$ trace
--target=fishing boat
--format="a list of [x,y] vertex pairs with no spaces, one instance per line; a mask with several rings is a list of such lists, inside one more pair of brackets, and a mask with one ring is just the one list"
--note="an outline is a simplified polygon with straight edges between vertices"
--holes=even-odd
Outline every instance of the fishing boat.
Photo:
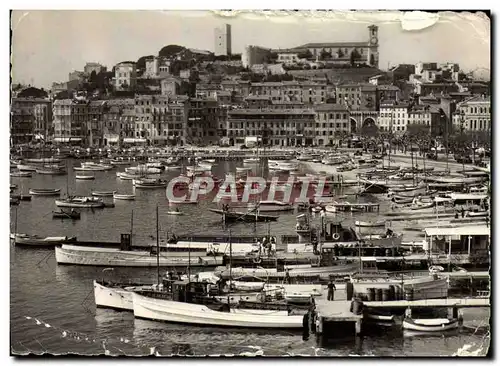
[[113,169],[113,166],[109,164],[98,163],[92,162],[85,162],[81,163],[81,167],[82,167],[89,170],[102,171],[107,171]]
[[48,168],[42,167],[44,168],[38,168],[36,169],[36,173],[44,175],[62,175],[66,174],[66,171],[64,169],[58,168]]
[[262,201],[261,201],[256,204],[249,204],[249,210],[256,210],[260,212],[270,212],[287,211],[294,210],[294,208],[292,204],[274,200],[264,200]]
[[166,180],[150,178],[141,178],[139,179],[135,179],[132,181],[135,188],[143,188],[147,189],[147,188],[151,189],[160,188],[164,188],[168,185]]
[[37,168],[37,166],[25,164],[17,164],[17,169],[22,172],[35,172]]
[[10,198],[21,201],[31,201],[32,197],[31,195],[19,194],[12,194],[11,193]]
[[426,185],[418,185],[420,186],[415,186],[396,188],[398,187],[389,188],[388,193],[391,194],[403,195],[407,197],[411,197],[411,196],[415,197],[418,196],[423,195],[427,192],[427,188]]
[[406,198],[398,196],[392,196],[391,200],[395,203],[398,204],[409,204],[413,202],[413,198],[412,197]]
[[11,172],[10,175],[12,177],[25,177],[29,178],[32,177],[32,173],[31,172],[23,171],[13,171],[15,172]]
[[186,198],[185,199],[181,199],[169,200],[169,204],[171,205],[184,204],[195,204],[199,203],[195,200],[190,200]]
[[94,280],[94,296],[96,307],[100,307],[121,310],[133,311],[132,292],[143,290],[153,290],[156,285],[134,284],[114,284],[102,281],[98,281]]
[[113,192],[112,195],[115,200],[135,200],[135,194],[119,194],[115,192]]
[[95,176],[93,175],[75,175],[75,179],[78,180],[94,180],[95,178]]
[[183,215],[185,214],[177,209],[175,210],[173,210],[167,211],[168,216],[169,215]]
[[220,209],[209,209],[209,211],[219,214],[223,216],[223,220],[228,221],[232,221],[255,222],[264,222],[277,221],[279,217],[275,216],[258,214],[257,215],[255,211],[253,212],[250,211],[246,212],[229,211]]
[[122,165],[130,165],[132,162],[128,160],[122,160],[112,159],[110,162],[111,165],[119,166]]
[[65,243],[76,242],[77,238],[75,237],[66,237],[68,236],[60,237],[43,237],[36,235],[22,234],[16,233],[18,234],[11,233],[9,238],[14,241],[15,245],[21,246],[40,247],[53,247]]
[[466,215],[469,217],[481,217],[488,216],[488,211],[468,211]]
[[256,164],[260,162],[260,158],[255,157],[253,158],[247,158],[243,159],[243,163],[246,164]]
[[411,211],[412,210],[421,210],[431,208],[435,205],[435,203],[434,201],[426,202],[418,201],[414,203],[410,206]]
[[44,196],[53,196],[60,195],[60,189],[42,188],[37,189],[33,188],[29,190],[29,194],[33,195]]
[[151,248],[147,247],[141,250],[122,250],[119,248],[107,248],[64,244],[60,247],[56,247],[55,257],[58,264],[88,265],[93,266],[116,267],[157,267],[157,260],[160,267],[185,267],[189,265],[193,267],[197,266],[202,267],[222,265],[223,260],[223,256],[203,255],[197,255],[187,256],[186,253],[178,252],[169,252],[168,254],[159,256],[153,255]]
[[61,163],[62,160],[58,158],[54,158],[53,157],[49,158],[34,158],[26,159],[26,162],[30,163],[41,164],[47,164],[51,163],[52,164],[56,164]]
[[76,220],[80,219],[81,216],[80,212],[74,210],[68,211],[62,210],[62,209],[58,211],[53,211],[53,218],[62,219],[69,219]]
[[92,194],[92,196],[105,197],[109,197],[113,196],[113,194],[117,191],[94,191],[90,194]]
[[73,197],[69,197],[65,199],[55,201],[57,207],[83,208],[102,208],[106,206],[101,199],[96,197],[74,196]]
[[457,319],[440,318],[432,319],[414,319],[406,317],[403,321],[402,325],[403,329],[407,330],[423,332],[442,332],[458,328],[459,326],[459,320]]
[[465,184],[465,185],[483,182],[485,179],[485,177],[461,177],[441,176],[429,176],[431,177],[426,177],[426,181],[437,183],[456,184]]
[[161,174],[163,170],[159,169],[145,166],[146,165],[139,165],[135,167],[133,167],[125,168],[125,172],[131,174],[140,174],[144,175],[149,174]]
[[355,221],[355,226],[362,227],[385,227],[386,225],[386,221],[376,221],[372,222],[362,221]]
[[[254,328],[297,329],[302,328],[303,319],[303,315],[289,315],[288,311],[231,308],[226,306],[218,306],[217,310],[206,305],[189,303],[186,301],[174,301],[172,297],[162,298],[160,292],[152,292],[142,291],[132,293],[134,313],[134,317],[160,321],[204,325],[249,328]],[[184,300],[188,300],[189,296],[182,296],[180,299]],[[185,295],[187,295],[187,290],[184,290]]]

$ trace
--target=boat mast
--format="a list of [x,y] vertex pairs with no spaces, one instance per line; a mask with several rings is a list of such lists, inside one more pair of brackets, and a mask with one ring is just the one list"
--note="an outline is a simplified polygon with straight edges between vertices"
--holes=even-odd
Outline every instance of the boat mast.
[[14,235],[14,242],[16,241],[17,233],[17,218],[18,208],[16,205],[15,210],[15,226],[14,230],[15,228]]
[[158,209],[158,204],[156,207],[156,230],[157,258],[157,283],[159,286],[160,282],[160,264],[159,262],[160,258],[160,254],[159,235],[159,228]]
[[132,247],[133,228],[133,217],[134,212],[132,209],[131,214],[131,222],[130,237],[130,243]]
[[188,282],[190,282],[191,275],[190,268],[191,255],[190,252],[190,246],[192,239],[192,237],[191,236],[188,246],[188,269],[187,267],[188,275]]
[[228,306],[230,306],[230,295],[231,291],[232,275],[232,247],[231,230],[229,230],[229,248],[230,252],[229,263],[229,282],[228,301]]

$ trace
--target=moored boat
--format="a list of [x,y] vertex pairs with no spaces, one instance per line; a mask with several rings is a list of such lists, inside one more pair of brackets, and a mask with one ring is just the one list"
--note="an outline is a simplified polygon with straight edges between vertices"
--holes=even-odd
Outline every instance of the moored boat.
[[450,330],[458,328],[459,324],[459,320],[457,319],[440,318],[432,319],[413,319],[408,317],[403,320],[402,328],[406,330],[416,331],[423,332],[441,332]]
[[29,190],[29,194],[33,195],[46,196],[51,196],[60,195],[60,193],[61,189],[41,188],[33,188]]
[[95,197],[74,196],[66,199],[58,200],[55,201],[57,207],[83,208],[103,208],[105,205],[102,200],[102,199]]
[[92,194],[92,196],[104,197],[108,197],[113,196],[113,194],[117,191],[93,191]]
[[80,219],[81,215],[80,212],[76,211],[72,209],[71,211],[67,211],[60,209],[62,210],[57,211],[53,211],[53,218],[64,219],[69,219],[76,220]]
[[93,175],[75,175],[75,179],[78,180],[94,180],[95,178],[95,176]]
[[363,221],[355,221],[355,226],[362,227],[385,227],[386,225],[386,221],[375,221],[371,222]]
[[42,247],[53,247],[65,243],[76,242],[76,237],[66,237],[68,236],[60,237],[43,237],[36,235],[21,234],[17,233],[18,234],[11,234],[10,237],[14,241],[15,245],[21,246]]
[[167,211],[167,214],[170,215],[176,215],[180,216],[185,214],[184,213],[180,211],[177,209],[178,210],[173,210]]
[[23,164],[17,164],[17,169],[22,172],[35,172],[37,168],[37,167],[33,165]]
[[36,171],[36,173],[46,175],[62,175],[66,174],[66,171],[64,169],[58,168],[37,168]]
[[152,189],[159,188],[164,188],[168,185],[166,180],[159,179],[145,178],[139,179],[133,179],[133,186],[136,188],[148,188]]
[[121,194],[114,192],[113,193],[113,198],[116,200],[135,200],[135,194]]
[[24,177],[28,178],[32,177],[32,173],[31,172],[23,171],[13,171],[15,172],[11,172],[10,175],[12,177]]
[[171,300],[155,296],[156,292],[149,293],[145,292],[137,293],[137,292],[132,293],[133,300],[134,316],[139,318],[143,318],[152,320],[191,324],[248,328],[258,328],[297,329],[302,328],[303,319],[303,315],[289,315],[287,311],[248,309],[229,308],[223,307],[217,310],[212,309],[206,305]]

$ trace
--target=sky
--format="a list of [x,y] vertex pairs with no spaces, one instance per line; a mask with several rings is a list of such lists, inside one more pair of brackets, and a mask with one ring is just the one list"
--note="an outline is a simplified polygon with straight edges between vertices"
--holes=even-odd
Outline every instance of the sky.
[[[369,13],[352,12],[320,13],[305,12],[293,15],[282,13],[253,13],[225,14],[203,11],[169,11],[41,10],[31,11],[12,11],[11,25],[12,33],[11,53],[13,81],[48,88],[55,82],[67,81],[69,72],[83,69],[86,62],[99,62],[111,68],[118,62],[129,60],[135,61],[141,56],[155,54],[165,45],[176,44],[191,48],[214,51],[214,28],[226,24],[232,25],[232,41],[233,53],[241,53],[246,45],[256,45],[273,48],[289,48],[312,42],[355,42],[368,40],[368,26],[373,23],[379,27],[379,67],[384,70],[400,63],[435,62],[457,62],[465,72],[483,68],[490,69],[490,21],[484,16],[462,13],[440,13],[418,18],[421,22],[410,22],[407,14],[399,12]],[[429,21],[429,16],[435,21],[433,25],[417,30],[407,30],[413,25]]]

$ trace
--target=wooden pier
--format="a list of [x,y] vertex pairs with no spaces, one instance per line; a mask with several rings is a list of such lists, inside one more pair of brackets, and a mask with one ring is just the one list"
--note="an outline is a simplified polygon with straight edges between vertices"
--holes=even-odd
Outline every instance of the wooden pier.
[[490,298],[445,298],[443,299],[435,299],[415,300],[411,301],[407,300],[383,301],[364,301],[363,303],[366,308],[417,308],[447,308],[482,307],[490,307]]
[[328,301],[324,300],[317,300],[315,304],[316,319],[315,323],[316,329],[316,334],[320,334],[327,333],[331,329],[328,329],[332,323],[336,323],[334,327],[342,326],[342,323],[350,323],[354,325],[355,335],[361,334],[361,330],[363,315],[361,314],[358,315],[351,312],[351,301],[345,300]]

